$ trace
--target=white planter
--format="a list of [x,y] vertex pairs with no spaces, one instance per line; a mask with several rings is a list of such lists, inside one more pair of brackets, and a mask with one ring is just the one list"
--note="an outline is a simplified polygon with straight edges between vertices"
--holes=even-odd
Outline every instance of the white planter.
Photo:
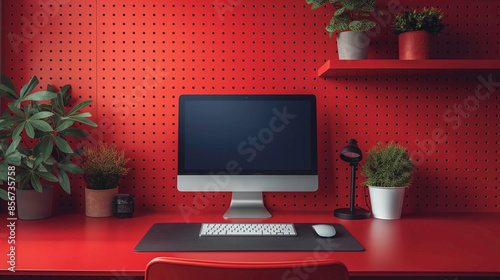
[[405,192],[406,187],[383,187],[369,186],[369,190],[371,205],[372,214],[374,218],[383,219],[399,219],[401,216],[402,209]]
[[337,34],[337,42],[339,58],[341,60],[356,60],[367,59],[369,45],[370,43],[370,38],[366,32],[358,31],[345,31]]

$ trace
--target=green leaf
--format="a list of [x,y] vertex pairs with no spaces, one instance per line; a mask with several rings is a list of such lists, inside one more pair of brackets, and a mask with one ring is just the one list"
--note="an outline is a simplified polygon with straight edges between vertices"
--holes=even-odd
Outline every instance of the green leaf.
[[326,0],[306,0],[306,3],[309,4],[313,4],[311,8],[311,10],[313,10],[319,8],[330,1]]
[[55,100],[56,106],[62,113],[63,116],[67,115],[66,114],[65,112],[64,99],[63,95],[60,91],[56,96]]
[[33,167],[33,169],[40,169],[42,171],[46,171],[45,167],[42,165],[40,165],[43,161],[44,160],[42,156],[40,155],[38,156],[36,156]]
[[364,19],[357,21],[353,21],[349,24],[349,28],[353,31],[366,31],[376,26],[376,24],[366,19]]
[[54,92],[52,93],[57,93],[55,89],[49,84],[47,86],[47,91]]
[[66,129],[72,125],[73,125],[75,121],[73,120],[63,120],[63,122],[62,120],[56,128],[56,131],[59,132],[60,132]]
[[87,132],[81,129],[77,128],[69,128],[61,132],[65,135],[77,138],[81,138],[90,136]]
[[35,87],[39,84],[39,82],[36,76],[33,76],[28,83],[21,88],[20,93],[20,98],[22,99],[31,92],[32,92]]
[[26,120],[25,119],[20,117],[14,117],[6,119],[0,121],[0,128],[1,130],[8,129],[10,130],[12,126],[16,126],[20,123],[21,123]]
[[22,98],[22,101],[28,101],[30,100],[35,101],[41,101],[50,100],[56,97],[57,95],[54,93],[47,91],[38,91],[40,92],[36,92],[29,95],[24,98]]
[[13,139],[19,139],[21,138],[20,135],[25,126],[25,123],[27,122],[23,122],[19,124],[14,130],[12,136]]
[[91,117],[91,114],[87,112],[79,114],[66,117],[61,118],[63,119],[74,118],[82,118]]
[[53,131],[52,127],[46,122],[41,120],[30,120],[29,122],[35,127],[40,130],[45,132],[49,132]]
[[334,16],[338,16],[345,12],[346,8],[345,10],[345,7],[343,7],[335,11]]
[[53,158],[49,158],[51,157],[47,158],[44,162],[44,165],[53,165],[58,162]]
[[350,3],[343,3],[344,6],[346,10],[352,11],[356,9],[355,5],[354,5]]
[[84,118],[75,118],[74,120],[79,122],[82,123],[86,124],[93,127],[97,127],[97,124],[96,124],[92,121],[88,119]]
[[[20,142],[21,138],[22,137],[16,137],[18,138],[13,138],[13,139],[10,145],[5,153],[6,160],[9,156],[16,154],[17,152],[17,148]],[[20,162],[17,164],[11,161],[8,161],[11,163],[15,165],[20,165]],[[17,161],[15,162],[17,163]]]
[[24,119],[26,118],[26,117],[23,111],[19,108],[14,105],[14,103],[9,103],[8,106],[11,111],[18,116]]
[[13,99],[19,99],[19,97],[16,92],[14,92],[9,88],[6,86],[2,84],[0,84],[0,96],[10,100]]
[[349,29],[349,24],[345,22],[340,23],[336,24],[336,29],[339,31],[344,31]]
[[70,86],[72,85],[68,84],[64,86],[60,89],[60,93],[64,95],[65,95],[67,91],[72,87]]
[[87,100],[89,101],[84,101],[74,106],[67,115],[71,116],[72,115],[78,111],[79,110],[87,106],[93,102],[92,100]]
[[52,139],[53,138],[56,145],[58,149],[65,153],[73,153],[73,151],[69,145],[67,141],[62,138],[55,135],[52,135]]
[[58,182],[58,178],[53,174],[49,172],[36,172],[33,174],[35,174],[40,177],[48,181],[53,182]]
[[58,165],[60,166],[59,167],[65,171],[69,173],[76,174],[82,174],[84,173],[82,169],[77,165],[72,163],[62,163]]
[[19,172],[16,172],[16,181],[20,183],[18,183],[18,188],[20,189],[24,189],[30,181],[31,175],[30,171],[25,169],[20,169]]
[[33,139],[35,137],[35,133],[34,129],[32,125],[29,121],[28,121],[24,123],[25,125],[26,134],[29,135],[27,136]]
[[1,75],[1,84],[6,87],[9,91],[17,96],[18,99],[17,92],[15,87],[13,83],[8,76],[3,73]]
[[0,163],[0,180],[3,181],[8,181],[8,169],[9,165],[5,160],[1,162]]
[[70,184],[68,175],[67,174],[64,170],[59,170],[58,175],[58,179],[61,186],[69,195],[71,192]]
[[43,188],[40,181],[38,176],[37,176],[33,173],[31,173],[30,178],[30,182],[32,187],[37,191],[41,193],[43,190]]
[[10,199],[8,195],[7,191],[4,191],[6,190],[0,188],[0,198],[3,200],[8,200]]
[[375,8],[374,6],[376,2],[376,0],[368,0],[359,7],[360,10],[370,12],[375,10]]
[[32,120],[45,119],[49,117],[55,115],[51,112],[47,112],[44,111],[40,112],[39,112],[30,117],[29,119]]

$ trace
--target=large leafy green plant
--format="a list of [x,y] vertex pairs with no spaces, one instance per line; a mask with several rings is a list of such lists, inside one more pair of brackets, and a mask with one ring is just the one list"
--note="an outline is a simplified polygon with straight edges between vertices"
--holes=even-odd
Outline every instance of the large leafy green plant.
[[398,145],[393,145],[392,142],[383,147],[381,143],[377,141],[377,145],[368,152],[365,163],[361,165],[362,172],[365,176],[366,180],[363,184],[371,186],[386,187],[407,187],[411,184],[414,162],[409,156],[407,149]]
[[415,10],[407,11],[397,14],[393,22],[393,33],[397,35],[405,32],[416,31],[422,31],[439,34],[445,27],[443,23],[441,23],[443,15],[440,11],[432,7],[430,9],[424,8],[420,11]]
[[326,27],[330,37],[331,37],[334,32],[339,31],[339,32],[348,30],[357,31],[366,31],[371,29],[378,24],[363,17],[367,17],[371,15],[368,13],[378,9],[374,6],[377,0],[306,0],[306,4],[312,4],[311,9],[316,9],[326,5],[331,4],[334,8],[333,15],[329,23]]
[[[46,91],[33,92],[39,82],[35,75],[32,79],[17,92],[13,83],[6,75],[2,74],[2,84],[0,84],[0,96],[9,100],[8,107],[12,113],[7,110],[3,113],[0,122],[0,181],[7,181],[8,166],[16,166],[15,179],[20,190],[29,187],[41,192],[42,186],[40,179],[58,183],[66,192],[70,194],[70,184],[68,174],[83,174],[83,170],[77,165],[71,162],[72,158],[81,154],[83,149],[73,150],[68,143],[68,138],[73,137],[77,139],[89,136],[88,132],[73,126],[77,122],[94,127],[98,126],[87,118],[92,115],[87,112],[83,113],[79,111],[90,104],[91,100],[75,104],[70,110],[66,108],[72,99],[68,92],[70,85],[65,85],[58,91],[48,84]],[[0,198],[8,199],[7,191],[0,189]]]

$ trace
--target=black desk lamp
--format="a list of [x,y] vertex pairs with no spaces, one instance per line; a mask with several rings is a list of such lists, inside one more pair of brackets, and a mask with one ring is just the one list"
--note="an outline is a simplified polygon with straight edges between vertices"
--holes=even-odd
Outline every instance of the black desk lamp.
[[340,157],[342,160],[348,162],[351,167],[351,185],[350,204],[350,208],[339,208],[334,211],[334,216],[338,218],[345,219],[355,220],[356,219],[365,219],[370,218],[370,211],[362,208],[355,208],[355,187],[356,169],[359,163],[362,159],[362,152],[357,145],[357,141],[354,139],[350,139],[347,146],[346,146],[341,150]]

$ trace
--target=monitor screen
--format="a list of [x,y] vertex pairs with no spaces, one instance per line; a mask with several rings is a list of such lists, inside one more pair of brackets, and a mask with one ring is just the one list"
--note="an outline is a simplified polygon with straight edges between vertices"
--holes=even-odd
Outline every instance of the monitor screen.
[[316,112],[314,95],[182,95],[179,102],[179,145],[178,174],[211,174],[223,171],[230,171],[234,174],[247,175],[257,174],[278,175],[317,174],[316,131]]

